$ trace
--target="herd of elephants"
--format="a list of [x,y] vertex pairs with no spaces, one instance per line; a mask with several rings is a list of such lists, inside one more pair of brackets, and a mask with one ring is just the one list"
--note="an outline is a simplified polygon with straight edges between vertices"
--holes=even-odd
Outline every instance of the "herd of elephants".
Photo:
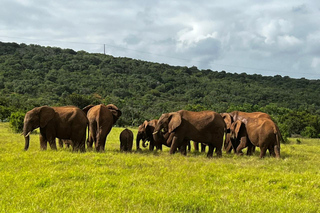
[[[141,151],[140,144],[142,140],[142,146],[147,147],[147,140],[149,145],[149,150],[162,150],[162,145],[170,147],[170,155],[178,151],[185,155],[187,154],[187,148],[190,152],[190,142],[192,139],[195,150],[199,151],[199,144],[201,144],[201,151],[205,152],[206,146],[209,146],[207,156],[212,158],[214,149],[218,157],[222,156],[222,148],[229,154],[232,150],[237,154],[243,154],[242,149],[247,148],[247,155],[251,155],[255,151],[255,147],[260,147],[260,158],[263,158],[268,150],[271,156],[280,158],[280,140],[283,140],[278,127],[272,120],[268,114],[261,112],[248,112],[235,111],[228,113],[219,113],[212,111],[191,112],[193,111],[179,110],[181,111],[166,113],[162,114],[158,120],[145,121],[139,126],[136,138],[136,149]],[[40,148],[46,151],[48,142],[52,149],[57,149],[56,142],[57,137],[61,147],[64,143],[72,146],[73,151],[85,152],[87,143],[87,149],[93,149],[93,143],[97,152],[104,152],[107,137],[113,126],[120,117],[122,113],[115,105],[111,104],[106,105],[102,104],[99,105],[90,105],[80,109],[74,106],[53,107],[47,106],[37,107],[27,112],[24,119],[23,133],[25,140],[25,150],[29,149],[30,134],[35,128],[40,128]],[[131,130],[125,128],[120,135],[120,151],[131,151],[133,144],[133,134]]]

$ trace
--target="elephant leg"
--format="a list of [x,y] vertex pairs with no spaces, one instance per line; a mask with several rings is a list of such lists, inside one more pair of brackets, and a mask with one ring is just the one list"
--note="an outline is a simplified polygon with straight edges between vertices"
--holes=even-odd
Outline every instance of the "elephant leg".
[[275,150],[274,152],[274,148],[271,144],[268,148],[268,149],[270,156],[275,157],[276,157]]
[[216,151],[215,151],[217,155],[217,157],[222,157],[222,148],[220,149],[216,147]]
[[189,139],[187,142],[187,148],[190,153],[191,150],[191,143]]
[[78,148],[78,144],[77,141],[73,140],[72,141],[72,150],[73,152],[77,152]]
[[206,146],[205,144],[201,144],[201,152],[205,152]]
[[187,144],[183,144],[180,148],[180,150],[181,154],[186,156],[187,154]]
[[208,149],[207,157],[209,158],[213,157],[214,145],[212,144],[207,145],[209,146],[209,151]]
[[157,146],[156,144],[156,150],[158,150],[162,151],[162,144],[158,144]]
[[80,139],[79,146],[80,152],[86,152],[85,145],[85,135],[82,139],[81,141]]
[[246,138],[241,138],[240,140],[240,144],[238,146],[236,150],[236,153],[239,155],[243,155],[242,149],[243,149],[248,146],[247,143],[247,142]]
[[279,158],[280,158],[280,147],[277,145],[274,146],[274,151],[276,156],[274,157]]
[[99,138],[97,138],[98,142],[97,144],[99,145],[96,147],[96,149],[99,153],[100,152],[104,152],[105,150],[106,141],[107,135],[101,135],[101,133]]
[[195,151],[199,151],[199,143],[195,142],[193,142],[194,147]]
[[57,150],[56,141],[55,137],[54,139],[50,140],[49,141],[50,148],[53,150]]
[[264,158],[267,150],[267,147],[265,146],[261,146],[260,149],[260,158]]
[[247,151],[247,155],[249,156],[250,155],[251,156],[252,155],[252,151],[255,146],[251,145],[253,144],[248,144]]
[[243,150],[246,146],[244,145],[246,144],[240,143],[236,150],[236,154],[239,155],[243,155],[242,148]]
[[47,150],[47,141],[45,137],[44,137],[41,133],[39,137],[40,143],[40,149],[43,150]]
[[232,142],[227,142],[229,143],[225,144],[224,148],[226,152],[226,153],[230,154],[233,148],[232,144],[230,143]]
[[153,140],[150,140],[149,147],[149,151],[153,151],[154,149],[154,145],[155,147],[154,142]]
[[228,142],[224,144],[224,148],[226,151],[226,153],[230,154],[233,148],[231,141]]
[[252,153],[255,153],[255,150],[256,148],[253,144],[252,149]]
[[174,154],[176,151],[178,147],[178,143],[179,143],[178,139],[175,135],[172,140],[172,142],[170,150],[170,154]]
[[90,150],[92,150],[94,141],[94,137],[92,133],[90,131],[87,141],[87,148]]
[[63,148],[63,143],[62,139],[59,139],[58,141],[60,149],[61,148]]

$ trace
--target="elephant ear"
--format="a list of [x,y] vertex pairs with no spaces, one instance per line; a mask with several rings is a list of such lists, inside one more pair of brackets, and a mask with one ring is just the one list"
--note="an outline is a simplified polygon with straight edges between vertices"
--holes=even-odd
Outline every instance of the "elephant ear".
[[142,125],[146,130],[147,127],[149,122],[146,120],[145,120]]
[[233,120],[230,114],[228,113],[221,113],[221,115],[225,122],[228,130],[229,128],[230,130],[231,125],[233,122]]
[[117,121],[122,114],[122,113],[116,106],[112,104],[108,104],[106,107],[110,110],[113,115],[114,119],[114,123]]
[[156,119],[152,120],[148,122],[148,126],[155,128],[158,122],[158,120],[154,120]]
[[168,132],[171,133],[177,128],[180,126],[182,121],[181,116],[179,113],[175,112],[173,113],[171,113],[169,120],[168,128]]
[[239,135],[243,135],[243,131],[245,130],[244,123],[239,120],[235,122],[235,135],[237,139]]
[[40,119],[40,126],[41,128],[45,127],[48,123],[48,122],[54,118],[55,112],[53,108],[46,106],[42,106],[44,107],[40,107],[39,115]]

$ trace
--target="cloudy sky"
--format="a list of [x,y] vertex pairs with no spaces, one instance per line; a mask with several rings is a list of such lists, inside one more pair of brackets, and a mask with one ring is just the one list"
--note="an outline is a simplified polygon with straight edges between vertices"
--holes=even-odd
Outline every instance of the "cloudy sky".
[[260,74],[266,76],[280,75],[295,78],[320,79],[320,0],[266,0],[262,1],[250,0],[160,0],[22,0],[1,0],[0,15],[0,41],[53,46],[97,53],[104,53],[104,44],[106,54],[174,65],[185,66],[196,66],[200,69],[223,70],[234,73]]

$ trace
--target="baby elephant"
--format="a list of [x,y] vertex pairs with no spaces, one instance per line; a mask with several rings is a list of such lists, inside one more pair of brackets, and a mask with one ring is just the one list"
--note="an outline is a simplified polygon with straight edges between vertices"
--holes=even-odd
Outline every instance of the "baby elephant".
[[125,129],[121,132],[120,137],[120,151],[132,151],[133,141],[133,133],[132,131],[128,129]]

